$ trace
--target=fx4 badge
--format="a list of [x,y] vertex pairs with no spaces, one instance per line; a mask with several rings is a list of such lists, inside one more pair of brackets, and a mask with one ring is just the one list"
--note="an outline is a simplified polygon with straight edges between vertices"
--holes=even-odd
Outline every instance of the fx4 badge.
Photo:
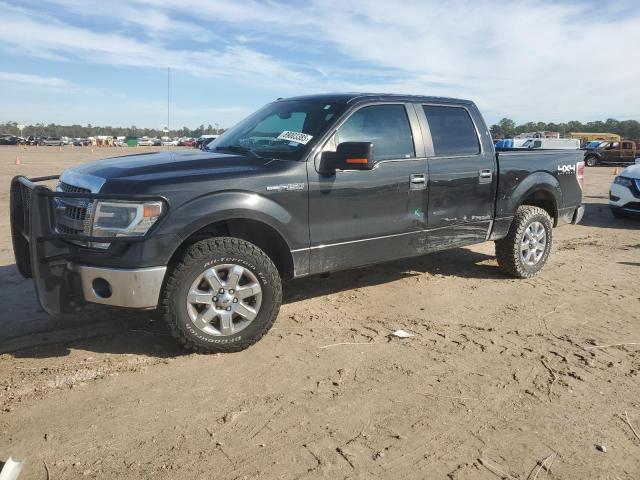
[[558,174],[562,175],[565,174],[575,174],[576,172],[576,166],[571,164],[567,165],[560,165],[556,168],[558,168]]
[[292,183],[290,184],[286,184],[267,186],[266,189],[268,191],[278,191],[276,192],[285,191],[300,191],[305,189],[305,183]]

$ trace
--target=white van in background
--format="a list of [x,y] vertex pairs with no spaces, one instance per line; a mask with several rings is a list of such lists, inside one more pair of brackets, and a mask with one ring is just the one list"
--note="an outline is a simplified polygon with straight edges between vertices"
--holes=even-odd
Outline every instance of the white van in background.
[[580,139],[555,138],[531,138],[524,142],[521,148],[538,149],[564,149],[573,150],[580,149]]

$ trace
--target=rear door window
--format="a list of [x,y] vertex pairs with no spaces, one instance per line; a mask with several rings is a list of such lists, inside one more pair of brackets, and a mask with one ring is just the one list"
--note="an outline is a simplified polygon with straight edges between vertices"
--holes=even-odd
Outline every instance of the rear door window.
[[466,156],[480,154],[480,146],[474,124],[467,110],[460,107],[445,106],[423,105],[424,112],[426,116],[432,138],[434,150],[436,156]]
[[410,125],[404,105],[396,104],[386,104],[364,107],[354,112],[342,126],[337,130],[338,143],[349,142],[372,142],[375,161],[410,158],[415,157],[414,145]]

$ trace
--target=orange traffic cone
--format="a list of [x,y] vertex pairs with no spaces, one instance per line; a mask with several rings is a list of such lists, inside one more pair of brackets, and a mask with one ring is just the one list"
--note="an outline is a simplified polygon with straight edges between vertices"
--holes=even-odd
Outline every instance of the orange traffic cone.
[[616,177],[619,173],[619,168],[617,167],[615,167],[613,173]]
[[91,151],[92,155],[94,153],[94,149],[92,147]]
[[16,154],[15,165],[21,165],[21,160],[18,154],[17,156]]

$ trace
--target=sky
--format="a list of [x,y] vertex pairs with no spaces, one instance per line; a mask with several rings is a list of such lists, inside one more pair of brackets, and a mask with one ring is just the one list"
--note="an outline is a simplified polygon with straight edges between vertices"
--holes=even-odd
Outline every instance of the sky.
[[415,94],[466,98],[475,101],[490,124],[506,116],[518,122],[621,119],[640,119],[640,11],[635,0],[505,1],[497,0],[420,0],[410,1],[320,0],[303,2],[275,0],[129,0],[52,0],[0,2],[0,122],[82,124],[163,128],[167,123],[167,70],[170,66],[170,128],[208,124],[228,127],[275,98],[314,93],[354,91]]

